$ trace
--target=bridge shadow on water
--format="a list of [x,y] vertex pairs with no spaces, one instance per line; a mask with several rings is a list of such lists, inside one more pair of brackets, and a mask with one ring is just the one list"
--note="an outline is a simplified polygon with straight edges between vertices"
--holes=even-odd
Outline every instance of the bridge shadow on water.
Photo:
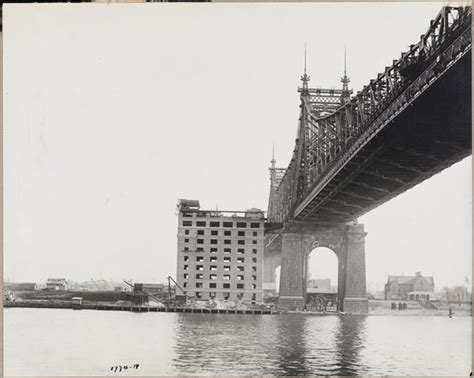
[[297,314],[276,316],[209,315],[201,314],[176,314],[173,347],[174,357],[171,364],[176,373],[211,374],[254,374],[293,375],[353,375],[366,373],[370,370],[361,360],[360,355],[366,343],[366,316],[310,316]]

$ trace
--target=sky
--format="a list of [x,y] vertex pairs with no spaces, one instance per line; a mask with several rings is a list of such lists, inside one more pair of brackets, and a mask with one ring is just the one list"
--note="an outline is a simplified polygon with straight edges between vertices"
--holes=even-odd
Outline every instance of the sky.
[[[286,168],[294,147],[299,109],[298,85],[302,73],[305,43],[310,86],[340,88],[345,45],[347,50],[347,70],[355,93],[418,40],[441,8],[441,3],[372,3],[150,4],[4,4],[4,277],[10,280],[43,282],[49,277],[65,277],[76,281],[96,279],[164,282],[168,275],[176,276],[176,203],[179,198],[198,199],[203,209],[244,210],[255,206],[266,210],[269,190],[269,166],[274,142],[277,165]],[[471,277],[471,161],[470,157],[358,219],[366,226],[366,257],[368,285],[382,285],[390,274],[414,274],[415,270],[435,277],[436,286],[462,284]],[[318,276],[334,276],[335,269],[316,272],[336,257],[314,252],[310,261]]]

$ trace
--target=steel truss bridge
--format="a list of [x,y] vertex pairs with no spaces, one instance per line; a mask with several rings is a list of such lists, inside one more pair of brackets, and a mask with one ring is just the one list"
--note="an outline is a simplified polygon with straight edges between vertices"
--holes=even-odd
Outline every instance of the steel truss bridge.
[[343,91],[326,92],[308,87],[309,76],[302,76],[303,85],[300,89],[301,109],[297,137],[292,157],[287,169],[271,167],[271,183],[268,212],[269,227],[277,229],[284,224],[302,222],[325,225],[335,225],[350,222],[471,154],[471,7],[443,7],[421,38],[358,93],[345,99]]

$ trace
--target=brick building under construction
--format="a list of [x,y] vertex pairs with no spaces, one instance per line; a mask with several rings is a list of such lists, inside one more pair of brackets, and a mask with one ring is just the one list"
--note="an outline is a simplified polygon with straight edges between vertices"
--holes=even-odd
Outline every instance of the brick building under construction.
[[255,208],[243,211],[201,210],[199,202],[194,200],[178,200],[178,213],[177,282],[185,290],[187,295],[199,299],[220,299],[241,300],[254,303],[262,301],[262,289],[264,242],[264,211]]

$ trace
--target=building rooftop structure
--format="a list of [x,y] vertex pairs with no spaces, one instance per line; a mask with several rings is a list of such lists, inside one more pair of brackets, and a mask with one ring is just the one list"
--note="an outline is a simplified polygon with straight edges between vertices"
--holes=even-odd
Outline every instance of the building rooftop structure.
[[265,213],[263,210],[256,208],[251,208],[244,211],[240,210],[226,210],[214,209],[202,210],[200,207],[200,202],[197,200],[179,199],[177,206],[178,212],[185,217],[194,215],[200,217],[221,217],[244,218],[248,218],[265,219]]
[[434,287],[434,279],[431,275],[431,277],[424,276],[420,273],[422,272],[417,272],[416,271],[415,276],[388,276],[388,283],[395,282],[399,284],[411,284],[413,283],[420,278],[425,280],[429,285],[433,285]]

